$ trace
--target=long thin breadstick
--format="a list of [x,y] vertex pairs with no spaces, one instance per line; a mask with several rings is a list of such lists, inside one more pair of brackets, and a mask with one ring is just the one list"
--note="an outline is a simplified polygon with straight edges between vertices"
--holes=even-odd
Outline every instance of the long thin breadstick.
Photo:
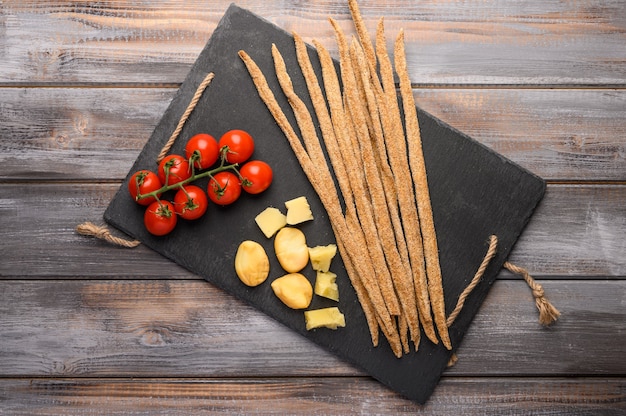
[[[359,302],[363,310],[370,333],[373,347],[377,347],[379,343],[379,327],[376,310],[362,281],[358,275],[356,266],[353,265],[352,258],[348,255],[346,255],[341,257],[349,277],[352,275],[351,282],[359,300]],[[348,253],[343,242],[343,239],[339,238],[337,241],[338,248],[340,253]],[[339,233],[334,230],[335,234]]]
[[[389,308],[396,308],[398,316],[401,312],[400,303],[393,284],[392,274],[402,273],[402,266],[391,230],[391,224],[379,172],[376,164],[367,126],[366,117],[367,111],[359,98],[358,88],[345,36],[335,21],[331,19],[331,23],[335,29],[339,46],[341,75],[348,104],[346,114],[351,116],[356,134],[352,136],[355,142],[352,147],[355,154],[360,154],[365,174],[365,189],[359,193],[361,204],[357,200],[357,208],[361,222],[369,222],[372,235],[381,244],[390,272],[378,274],[380,287],[384,292],[386,300],[394,302]],[[370,231],[364,230],[367,236]],[[344,155],[345,160],[350,155]]]
[[336,136],[331,117],[318,79],[313,69],[308,53],[306,45],[302,39],[297,33],[293,33],[297,59],[303,74],[320,127],[322,133],[322,137],[326,146],[330,161],[336,176],[344,201],[346,207],[346,211],[354,210],[354,201],[350,187],[347,170],[343,159],[341,158]]
[[[341,256],[350,256],[352,265],[356,268],[357,275],[366,279],[371,276],[371,271],[366,268],[364,263],[360,261],[362,257],[362,247],[351,236],[340,206],[336,193],[331,191],[327,183],[323,183],[320,179],[318,168],[314,165],[296,134],[276,100],[265,78],[260,69],[252,59],[245,51],[241,50],[239,55],[247,68],[261,98],[285,135],[304,171],[316,191],[326,210],[336,233],[337,240],[341,240],[339,247],[343,247],[345,251]],[[389,333],[394,327],[385,308],[380,307],[385,304],[381,296],[375,290],[370,293],[372,303],[377,311],[377,317],[380,321],[384,332]],[[354,275],[348,275],[355,289],[361,286]],[[395,354],[398,355],[395,343],[390,342]],[[363,294],[357,291],[357,297]],[[398,336],[397,345],[401,344]]]
[[[319,59],[321,64],[322,74],[332,121],[336,136],[338,140],[344,148],[354,135],[350,130],[351,126],[344,111],[344,107],[341,90],[338,77],[331,57],[328,51],[320,44],[314,40],[313,42],[317,49]],[[398,356],[402,354],[400,340],[398,334],[381,325],[381,329],[388,340],[394,353]],[[359,237],[362,231],[354,210],[347,212],[346,221],[350,224],[355,236]],[[347,154],[346,169],[350,172],[362,172],[362,168],[355,168],[355,158],[353,154]],[[380,290],[377,280],[368,284],[374,287],[372,288]],[[356,180],[353,174],[348,173],[350,182]],[[360,178],[356,183],[363,182]]]
[[400,79],[400,88],[402,96],[408,146],[409,159],[412,169],[412,175],[416,190],[417,204],[420,217],[420,225],[422,229],[423,243],[431,302],[436,326],[443,343],[448,349],[452,349],[445,314],[445,304],[437,242],[424,158],[423,153],[418,119],[410,81],[406,65],[406,58],[404,46],[404,32],[400,31],[395,43],[394,51],[396,71]]
[[[380,229],[379,235],[383,243],[385,254],[393,276],[393,284],[396,290],[403,312],[401,316],[405,318],[407,326],[411,333],[411,337],[417,349],[420,338],[419,321],[412,276],[409,263],[401,258],[393,231],[392,211],[396,212],[395,200],[385,198],[385,194],[395,192],[395,185],[386,183],[383,186],[393,186],[388,190],[370,188],[370,197],[378,203],[375,215]],[[370,83],[370,74],[365,62],[365,58],[360,46],[353,42],[351,52],[356,63],[353,67],[356,77],[361,80],[359,87],[366,98],[371,124],[377,126],[371,134],[382,137],[383,133],[380,125],[379,110]],[[377,160],[374,166],[369,165],[370,169],[378,170],[381,177],[381,183],[384,182],[385,175],[382,169],[386,165],[386,161]],[[399,243],[404,244],[404,239]]]
[[434,327],[431,314],[430,295],[427,278],[423,248],[422,236],[411,175],[409,167],[404,131],[399,110],[392,67],[387,53],[383,22],[381,18],[378,26],[376,40],[376,51],[378,56],[383,89],[383,96],[379,97],[380,105],[384,105],[388,109],[387,116],[383,121],[388,152],[394,156],[390,158],[390,163],[397,185],[399,205],[413,274],[419,314],[426,336],[434,343],[439,343]]
[[349,6],[353,22],[354,22],[355,28],[367,60],[370,72],[375,73],[376,65],[376,56],[366,27],[356,0],[349,0]]

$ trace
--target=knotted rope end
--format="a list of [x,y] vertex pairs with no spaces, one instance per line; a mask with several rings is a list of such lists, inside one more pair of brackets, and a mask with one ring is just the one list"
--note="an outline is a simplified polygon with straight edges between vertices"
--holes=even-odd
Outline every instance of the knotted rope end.
[[539,283],[535,281],[526,269],[515,265],[507,261],[504,263],[504,267],[511,272],[522,276],[532,291],[536,306],[539,312],[539,320],[540,324],[547,327],[553,323],[559,318],[561,314],[548,300],[545,296],[543,287]]
[[76,232],[81,235],[86,236],[93,237],[102,240],[106,241],[114,245],[130,248],[134,248],[140,244],[140,241],[134,240],[129,240],[118,237],[111,235],[110,231],[104,226],[100,226],[90,222],[86,222],[76,226]]

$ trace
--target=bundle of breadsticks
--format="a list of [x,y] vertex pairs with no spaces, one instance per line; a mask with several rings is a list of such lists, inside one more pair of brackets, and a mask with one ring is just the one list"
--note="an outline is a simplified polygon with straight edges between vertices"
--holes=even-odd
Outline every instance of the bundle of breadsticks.
[[[294,33],[297,60],[305,79],[322,137],[318,137],[313,116],[295,91],[280,51],[272,44],[272,54],[277,78],[295,116],[300,134],[296,132],[279,105],[261,70],[244,50],[239,53],[262,99],[284,134],[328,213],[342,258],[367,320],[373,344],[377,347],[381,331],[397,357],[410,352],[410,341],[418,350],[422,328],[427,338],[434,343],[441,341],[446,348],[451,349],[445,313],[444,296],[437,244],[416,109],[406,65],[403,31],[398,32],[394,50],[395,70],[400,82],[400,101],[397,94],[393,65],[387,51],[383,20],[379,20],[374,45],[371,40],[355,0],[348,0],[357,35],[350,42],[335,20],[329,19],[336,35],[339,53],[340,70],[338,75],[328,50],[314,40],[322,69],[322,80],[314,73],[304,41]],[[324,156],[321,139],[326,149],[329,160]],[[337,180],[339,190],[334,186],[333,173]],[[340,193],[345,207],[340,204]]]

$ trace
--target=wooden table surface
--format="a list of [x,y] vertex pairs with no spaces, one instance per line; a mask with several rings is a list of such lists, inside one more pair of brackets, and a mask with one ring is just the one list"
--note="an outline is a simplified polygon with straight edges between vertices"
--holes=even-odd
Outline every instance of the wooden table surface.
[[[458,351],[459,363],[448,369],[425,407],[410,402],[276,322],[146,248],[124,249],[75,234],[75,226],[82,221],[102,222],[102,214],[231,0],[110,1],[4,0],[0,2],[0,400],[0,414],[201,414],[205,413],[288,414],[623,414],[626,410],[626,94],[626,0],[530,0],[519,2],[496,0],[361,0],[360,7],[370,29],[385,15],[388,33],[406,30],[409,67],[418,106],[547,180],[547,194],[510,256],[510,261],[531,271],[563,317],[549,329],[540,326],[530,290],[521,278],[502,270]],[[336,53],[332,30],[325,19],[332,15],[351,31],[347,1],[266,0],[237,3],[288,30],[296,30],[308,41],[316,38]]]

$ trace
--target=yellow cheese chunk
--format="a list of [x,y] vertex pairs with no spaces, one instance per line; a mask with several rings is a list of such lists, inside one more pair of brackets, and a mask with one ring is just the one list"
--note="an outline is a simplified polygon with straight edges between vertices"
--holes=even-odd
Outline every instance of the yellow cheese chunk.
[[267,238],[271,238],[277,231],[284,227],[287,223],[287,217],[283,214],[277,208],[269,207],[263,211],[255,217],[255,221],[263,233]]
[[278,298],[287,306],[294,309],[303,309],[308,307],[311,302],[313,294],[313,289],[310,283],[306,277],[299,273],[290,273],[274,280],[271,284],[271,287]]
[[330,244],[326,246],[317,246],[309,249],[309,255],[313,270],[326,272],[330,269],[330,264],[337,252],[337,246],[334,244]]
[[287,209],[287,224],[292,225],[298,224],[306,221],[313,220],[313,216],[311,211],[310,206],[305,196],[303,196],[284,202]]
[[236,274],[244,284],[251,287],[258,286],[266,280],[269,274],[270,264],[266,253],[263,247],[259,243],[249,240],[245,240],[239,246],[235,258],[235,266]]
[[337,307],[330,307],[321,309],[305,311],[304,314],[307,331],[315,328],[324,327],[332,329],[336,329],[339,327],[345,327],[345,316],[341,313]]
[[337,275],[335,273],[318,271],[317,273],[314,292],[316,295],[328,298],[335,301],[339,301],[339,292],[338,287],[336,283],[336,279]]
[[308,264],[309,258],[308,248],[306,244],[306,238],[303,232],[297,228],[289,227],[283,227],[276,235],[274,242],[275,254],[280,264],[286,272],[292,273],[300,271]]

